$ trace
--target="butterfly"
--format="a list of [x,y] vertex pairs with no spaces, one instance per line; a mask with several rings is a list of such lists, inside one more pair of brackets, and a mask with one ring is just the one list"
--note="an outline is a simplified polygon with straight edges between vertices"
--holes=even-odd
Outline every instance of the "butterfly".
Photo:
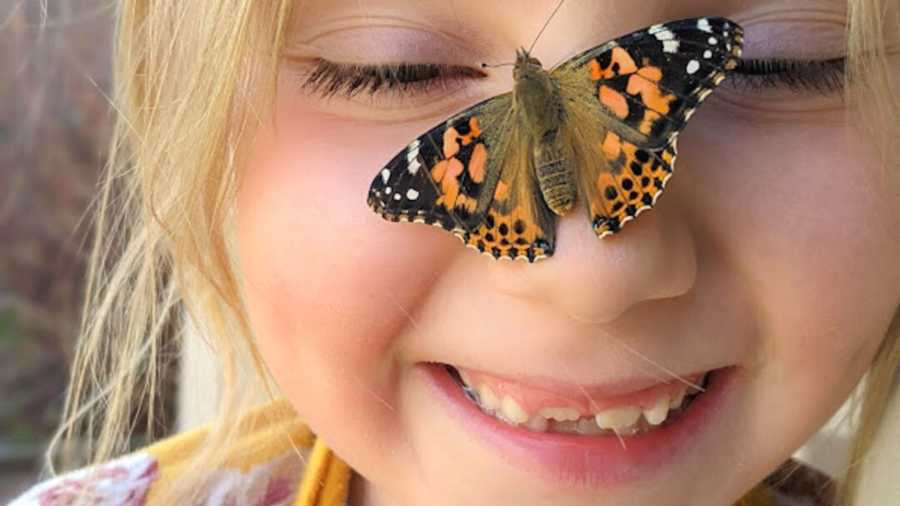
[[525,49],[518,50],[513,72],[514,90],[486,100],[456,114],[411,142],[379,171],[368,190],[368,206],[387,220],[432,224],[453,233],[468,246],[497,259],[526,259],[531,262],[554,254],[556,220],[583,202],[592,228],[599,239],[618,232],[623,225],[654,206],[672,174],[677,154],[677,137],[699,105],[739,62],[743,39],[743,28],[726,18],[701,17],[654,25],[618,38],[572,57],[549,71]]

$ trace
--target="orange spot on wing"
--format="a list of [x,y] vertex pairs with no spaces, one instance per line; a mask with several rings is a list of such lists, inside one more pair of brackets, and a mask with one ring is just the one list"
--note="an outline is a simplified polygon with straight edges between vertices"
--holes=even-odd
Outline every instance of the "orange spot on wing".
[[474,148],[468,164],[468,172],[471,179],[477,183],[481,183],[484,179],[488,152],[484,144],[478,143]]
[[619,136],[611,131],[606,134],[602,144],[602,149],[607,158],[612,159],[617,159],[621,152],[621,140]]
[[603,73],[597,60],[593,59],[589,62],[588,66],[590,74],[590,78],[595,81],[599,80],[603,77]]
[[455,203],[455,207],[465,209],[470,213],[474,212],[477,206],[477,201],[473,198],[463,194],[459,194],[457,198]]
[[655,82],[659,82],[662,78],[662,72],[660,68],[652,66],[647,66],[640,68],[636,73],[650,80]]
[[601,172],[598,176],[596,183],[596,189],[600,195],[604,195],[605,191],[608,186],[615,186],[615,180],[613,176],[608,172]]
[[630,77],[627,85],[626,92],[631,95],[640,96],[644,105],[648,108],[663,114],[668,114],[670,110],[670,103],[675,100],[675,96],[670,94],[665,94],[657,84],[662,75],[657,67],[644,67],[637,74]]
[[431,171],[432,179],[437,182],[439,182],[443,179],[450,162],[446,160],[442,160],[437,163],[432,167]]
[[464,170],[463,164],[457,158],[449,158],[451,159],[439,161],[432,169],[432,177],[435,181],[440,183],[443,196],[438,200],[447,207],[452,207],[455,203],[459,194],[459,183],[457,178]]
[[446,130],[443,135],[443,149],[444,157],[448,159],[454,156],[458,153],[460,148],[458,140],[461,137],[456,129],[451,127]]
[[470,132],[468,134],[459,136],[463,146],[464,145],[468,145],[481,135],[481,131],[479,125],[478,118],[473,116],[469,121]]
[[621,75],[630,74],[636,72],[638,68],[635,62],[629,53],[621,47],[614,47],[611,52],[610,64],[606,67],[601,69],[598,64],[599,78],[609,79]]
[[494,198],[499,201],[502,201],[507,199],[509,195],[509,189],[508,185],[502,181],[498,181],[494,195]]
[[480,137],[482,132],[481,133],[478,117],[474,116],[470,119],[469,123],[471,130],[471,135],[475,137]]
[[661,120],[661,115],[653,110],[647,109],[644,113],[644,117],[641,122],[638,128],[640,132],[646,135],[650,134],[654,125]]
[[620,118],[627,118],[629,110],[626,98],[620,93],[607,86],[601,85],[599,91],[599,98],[600,102]]

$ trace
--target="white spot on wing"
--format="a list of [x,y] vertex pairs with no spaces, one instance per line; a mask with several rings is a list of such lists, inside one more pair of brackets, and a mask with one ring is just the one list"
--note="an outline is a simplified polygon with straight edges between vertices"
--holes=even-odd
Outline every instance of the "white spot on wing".
[[411,175],[415,175],[418,171],[421,166],[420,162],[416,159],[413,159],[413,160],[409,162],[407,169],[408,171]]
[[703,56],[705,59],[709,59],[711,58],[713,54],[711,50],[706,50],[705,52],[704,50]]
[[399,193],[395,193],[394,196],[394,200],[396,200],[398,201],[402,198],[400,194]]
[[390,195],[392,192],[392,188],[390,187],[386,187],[385,190],[385,194],[386,194]]
[[667,29],[663,29],[655,33],[655,38],[661,41],[670,40],[674,40],[675,37],[673,32]]
[[407,199],[411,200],[415,200],[419,197],[419,192],[414,189],[411,188],[407,191],[406,195]]
[[700,68],[700,63],[696,60],[692,60],[687,64],[686,69],[687,73],[692,75],[697,72]]
[[419,146],[420,144],[418,140],[414,140],[407,148],[407,162],[411,162],[417,158],[419,153]]
[[705,32],[712,33],[712,28],[707,18],[702,18],[698,20],[697,24],[697,28],[700,30]]
[[388,183],[390,177],[390,173],[389,169],[385,168],[381,171],[381,177],[384,185]]
[[711,45],[717,45],[718,41],[715,37],[709,37],[708,42]]
[[663,42],[663,48],[664,52],[674,54],[678,52],[680,44],[680,42],[676,40],[667,40]]

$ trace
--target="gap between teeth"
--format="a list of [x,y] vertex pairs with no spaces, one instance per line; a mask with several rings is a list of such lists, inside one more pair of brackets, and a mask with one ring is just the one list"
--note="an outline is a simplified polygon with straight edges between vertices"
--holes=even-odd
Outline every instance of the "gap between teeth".
[[470,387],[463,377],[466,389],[472,394],[473,399],[483,411],[512,425],[521,425],[531,430],[543,432],[549,429],[560,432],[576,432],[582,434],[596,434],[611,430],[618,434],[631,434],[660,425],[668,418],[670,413],[680,409],[686,396],[687,386],[678,389],[673,397],[663,393],[650,407],[624,406],[602,410],[590,416],[582,416],[577,409],[562,407],[544,408],[532,415],[526,412],[514,398],[505,395],[501,400],[487,385],[480,385],[476,388]]

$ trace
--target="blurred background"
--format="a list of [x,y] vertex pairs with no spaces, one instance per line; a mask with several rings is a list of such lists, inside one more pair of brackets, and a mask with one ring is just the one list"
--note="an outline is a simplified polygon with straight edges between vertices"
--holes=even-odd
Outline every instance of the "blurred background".
[[[115,0],[0,0],[0,223],[0,505],[5,503],[37,479],[47,441],[58,423],[75,339],[79,325],[83,285],[89,248],[90,210],[111,130],[110,85],[110,62]],[[166,409],[158,434],[191,427],[208,419],[216,400],[215,370],[207,349],[189,337],[183,348],[178,375],[171,377],[165,396],[169,405],[178,395],[178,409]],[[848,439],[842,411],[795,456],[833,475],[845,466]],[[136,445],[141,444],[143,435],[136,433]]]
[[74,340],[79,326],[81,298],[89,247],[89,210],[105,157],[105,150],[111,131],[110,94],[110,58],[115,2],[91,0],[0,0],[0,201],[0,504],[4,504],[37,476],[46,442],[58,423]]

